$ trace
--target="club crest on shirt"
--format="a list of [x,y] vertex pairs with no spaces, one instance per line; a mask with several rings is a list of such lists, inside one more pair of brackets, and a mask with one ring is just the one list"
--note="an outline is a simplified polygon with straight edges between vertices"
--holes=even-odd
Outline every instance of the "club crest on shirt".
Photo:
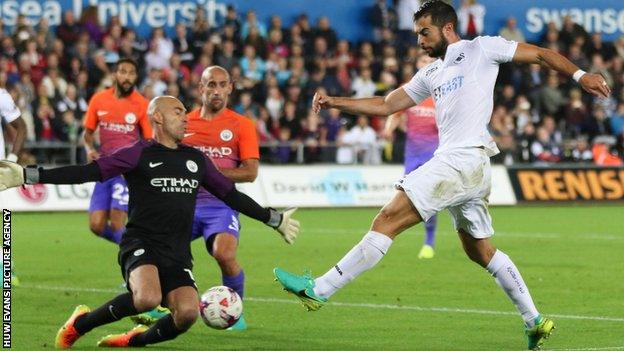
[[221,140],[225,141],[229,141],[233,138],[233,134],[232,131],[228,129],[225,129],[220,132],[220,136]]
[[191,160],[187,160],[186,165],[187,168],[190,172],[195,173],[198,171],[198,166],[195,162]]
[[463,53],[464,52],[460,53],[458,57],[454,60],[454,64],[458,64],[465,58],[465,54]]
[[136,115],[134,113],[130,112],[131,113],[127,113],[124,118],[125,122],[129,124],[133,124],[136,123],[137,119]]

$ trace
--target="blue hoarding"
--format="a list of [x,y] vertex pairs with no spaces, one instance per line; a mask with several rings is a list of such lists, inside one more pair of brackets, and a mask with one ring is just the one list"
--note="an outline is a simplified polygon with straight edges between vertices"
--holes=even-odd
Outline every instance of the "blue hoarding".
[[[0,15],[5,25],[12,26],[19,12],[25,14],[32,23],[36,23],[41,17],[47,17],[52,25],[60,23],[63,11],[70,9],[79,14],[86,5],[94,5],[98,6],[101,23],[106,23],[111,16],[115,15],[120,17],[122,24],[135,28],[142,35],[149,35],[152,28],[164,26],[171,34],[171,28],[177,23],[191,23],[195,15],[195,10],[198,6],[205,9],[210,23],[219,24],[229,4],[236,6],[242,21],[246,11],[252,9],[256,11],[260,19],[266,22],[272,14],[276,14],[281,16],[285,25],[291,24],[295,17],[302,13],[308,14],[313,25],[319,16],[328,16],[332,25],[337,31],[339,36],[353,40],[372,39],[372,30],[368,18],[368,10],[374,4],[373,0],[239,0],[162,0],[158,1],[142,0],[0,0]],[[567,13],[590,32],[602,32],[606,40],[614,40],[624,34],[624,0],[544,0],[540,1],[520,0],[480,0],[486,7],[485,34],[497,34],[508,16],[516,17],[519,26],[529,41],[538,40],[546,26],[551,21],[560,24]]]
[[274,14],[280,15],[285,25],[290,25],[299,14],[307,13],[313,26],[319,16],[328,16],[331,24],[337,31],[339,36],[355,40],[370,38],[373,32],[368,22],[368,9],[374,2],[363,0],[342,0],[338,2],[331,0],[260,0],[256,1],[246,0],[163,0],[159,1],[139,0],[0,0],[0,16],[6,26],[12,26],[18,14],[23,13],[34,24],[42,17],[47,17],[52,25],[59,25],[64,10],[73,10],[78,19],[83,8],[89,5],[97,5],[101,23],[107,23],[111,16],[119,16],[122,24],[134,28],[143,36],[149,35],[154,27],[164,26],[170,34],[176,23],[192,23],[198,6],[203,8],[206,12],[210,23],[218,24],[225,14],[227,5],[235,5],[240,17],[244,21],[246,10],[254,10],[258,14],[258,18],[268,23],[269,17]]
[[489,34],[496,34],[505,24],[506,18],[510,16],[515,17],[527,40],[532,41],[538,41],[549,22],[555,22],[559,28],[565,16],[570,15],[573,21],[580,24],[589,32],[598,32],[603,33],[603,39],[610,41],[615,40],[624,34],[624,0],[546,0],[538,1],[516,0],[482,0],[478,2],[486,6],[485,26],[484,31]]

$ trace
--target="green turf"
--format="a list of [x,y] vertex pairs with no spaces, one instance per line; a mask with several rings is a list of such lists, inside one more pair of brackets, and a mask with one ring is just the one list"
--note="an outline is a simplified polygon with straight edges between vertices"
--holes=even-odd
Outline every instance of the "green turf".
[[[364,235],[376,209],[333,209],[329,210],[301,210],[296,214],[302,223],[302,232],[295,246],[288,246],[271,230],[247,219],[243,220],[243,236],[239,256],[247,277],[245,311],[250,330],[240,333],[210,330],[200,322],[180,338],[149,349],[190,350],[520,350],[526,347],[522,323],[513,306],[488,274],[465,257],[446,213],[440,216],[435,259],[424,261],[416,257],[422,241],[422,227],[413,229],[399,237],[383,262],[332,297],[331,303],[317,312],[306,312],[293,297],[284,293],[272,279],[272,268],[278,266],[296,271],[309,267],[317,276],[333,265]],[[527,207],[492,208],[497,234],[492,241],[510,256],[520,269],[541,313],[554,316],[558,328],[546,347],[559,350],[624,347],[624,265],[621,257],[624,247],[624,212],[621,206]],[[114,296],[122,281],[116,259],[117,247],[88,233],[86,213],[53,213],[37,214],[15,213],[13,217],[13,253],[22,285],[13,290],[12,328],[13,348],[20,350],[51,348],[56,332],[76,305],[83,303],[96,307]],[[216,265],[204,251],[204,243],[194,242],[195,274],[200,290],[222,283]],[[95,329],[76,343],[75,349],[92,349],[99,338],[107,334],[127,331],[131,326],[129,319]]]

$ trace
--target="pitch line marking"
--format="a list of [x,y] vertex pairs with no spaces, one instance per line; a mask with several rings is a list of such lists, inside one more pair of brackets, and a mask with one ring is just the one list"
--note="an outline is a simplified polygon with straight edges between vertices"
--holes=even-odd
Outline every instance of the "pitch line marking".
[[[386,309],[403,310],[431,312],[454,313],[511,316],[517,316],[518,312],[458,308],[440,307],[405,306],[386,304],[356,303],[338,302],[329,302],[328,305],[342,307],[348,307],[378,309]],[[92,292],[93,293],[119,293],[120,289],[87,288],[39,285],[21,284],[17,289],[21,288],[25,288],[41,290],[58,291]],[[586,320],[616,322],[624,322],[624,318],[597,316],[590,316],[555,314],[548,314],[548,316],[554,318],[576,320]],[[245,300],[257,302],[294,304],[299,304],[298,301],[287,299],[256,297],[246,297]],[[573,349],[576,350],[603,350],[601,349],[593,349]]]

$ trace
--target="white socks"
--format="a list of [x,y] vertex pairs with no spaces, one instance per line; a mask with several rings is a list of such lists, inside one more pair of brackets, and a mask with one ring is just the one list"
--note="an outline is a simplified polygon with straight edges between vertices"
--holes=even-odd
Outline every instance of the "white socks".
[[495,278],[498,285],[502,288],[512,301],[521,315],[526,325],[530,328],[535,324],[535,320],[539,315],[531,297],[529,291],[520,274],[517,268],[508,256],[498,249],[486,268]]
[[369,231],[358,244],[351,249],[337,264],[321,277],[315,279],[315,285],[314,290],[315,294],[321,297],[328,298],[341,288],[365,271],[376,265],[387,252],[393,241],[387,236],[377,232]]

